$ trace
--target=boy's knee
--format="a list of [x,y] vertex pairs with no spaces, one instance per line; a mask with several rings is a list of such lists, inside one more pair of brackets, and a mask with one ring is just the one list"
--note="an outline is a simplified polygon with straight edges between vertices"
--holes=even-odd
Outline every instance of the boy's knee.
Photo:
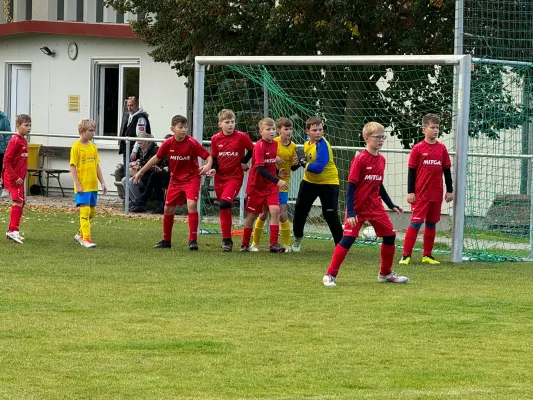
[[420,230],[422,223],[420,223],[410,222],[409,226],[414,229],[419,230]]
[[426,227],[432,229],[436,228],[436,224],[438,223],[434,222],[430,222],[426,221],[425,224]]
[[343,236],[339,243],[338,244],[343,247],[343,248],[348,249],[352,246],[355,241],[355,237],[349,236]]
[[394,245],[395,243],[395,241],[396,235],[391,235],[389,236],[384,236],[383,239],[383,244],[386,245]]
[[226,200],[223,199],[219,201],[219,206],[221,210],[230,209],[232,206],[232,204]]

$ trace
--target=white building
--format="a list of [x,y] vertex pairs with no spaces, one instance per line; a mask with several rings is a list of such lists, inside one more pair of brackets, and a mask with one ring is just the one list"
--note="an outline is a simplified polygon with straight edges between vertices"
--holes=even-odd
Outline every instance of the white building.
[[[179,78],[168,64],[155,63],[148,54],[149,48],[143,41],[135,37],[127,21],[137,18],[131,14],[120,14],[111,8],[104,8],[102,0],[10,0],[9,15],[0,14],[0,110],[8,114],[14,130],[14,116],[21,113],[29,113],[33,118],[32,132],[65,135],[77,135],[77,123],[81,118],[90,117],[98,122],[98,135],[117,136],[124,111],[124,100],[129,96],[135,96],[140,99],[140,106],[149,113],[153,136],[161,139],[168,133],[172,116],[176,114],[188,115],[188,102],[189,92],[185,86],[185,78]],[[95,139],[100,150],[101,164],[109,190],[115,190],[111,175],[122,158],[118,153],[117,141],[104,141]],[[31,136],[29,142],[69,147],[75,139],[70,138]],[[45,166],[52,168],[66,168],[65,160],[49,160]],[[62,178],[62,185],[72,187],[71,177],[66,174]]]

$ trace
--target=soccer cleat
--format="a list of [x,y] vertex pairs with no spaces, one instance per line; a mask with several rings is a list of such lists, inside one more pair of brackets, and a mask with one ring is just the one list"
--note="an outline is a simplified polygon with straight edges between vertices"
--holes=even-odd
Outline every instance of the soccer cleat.
[[9,231],[7,232],[6,233],[6,237],[10,240],[14,241],[14,242],[19,244],[23,244],[23,240],[20,236],[19,231]]
[[432,265],[439,265],[440,263],[439,261],[435,259],[432,255],[427,255],[429,256],[423,256],[422,261],[422,263],[426,263]]
[[256,244],[252,244],[250,247],[250,252],[259,252],[260,250],[259,246]]
[[270,245],[269,250],[271,253],[275,253],[280,254],[284,252],[285,252],[285,248],[281,246],[277,243],[273,243],[275,244]]
[[290,245],[286,245],[285,247],[284,245],[285,251],[285,253],[288,253],[293,251],[291,246]]
[[411,256],[409,255],[403,255],[401,261],[400,259],[399,264],[405,264],[405,265],[409,264],[411,260]]
[[171,248],[171,243],[170,241],[162,240],[161,241],[157,243],[154,247],[155,248]]
[[81,245],[86,248],[91,248],[96,247],[96,244],[92,242],[92,239],[90,238],[85,238],[81,240]]
[[74,241],[79,244],[82,245],[83,238],[80,233],[81,232],[79,232],[74,235]]
[[326,274],[323,278],[323,282],[324,286],[329,287],[335,287],[336,285],[336,277],[332,275]]
[[378,278],[378,282],[383,283],[406,283],[410,280],[408,279],[410,278],[403,276],[398,275],[393,271],[387,275],[383,275],[379,274],[377,280]]
[[302,238],[295,238],[293,243],[292,246],[292,251],[295,252],[300,252],[301,250],[301,248]]
[[233,247],[233,242],[231,238],[223,238],[222,241],[222,250],[225,252],[231,252]]
[[198,250],[198,245],[197,240],[193,240],[189,241],[189,250]]
[[250,246],[247,244],[242,244],[240,248],[240,252],[250,252]]

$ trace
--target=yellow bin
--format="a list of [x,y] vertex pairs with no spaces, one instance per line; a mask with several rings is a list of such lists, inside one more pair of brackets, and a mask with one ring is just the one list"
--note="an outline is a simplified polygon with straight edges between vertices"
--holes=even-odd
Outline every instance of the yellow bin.
[[[39,153],[39,149],[41,146],[41,144],[32,143],[28,143],[28,168],[40,168]],[[27,187],[28,193],[30,187],[35,184],[38,184],[38,178],[32,175],[27,181]]]

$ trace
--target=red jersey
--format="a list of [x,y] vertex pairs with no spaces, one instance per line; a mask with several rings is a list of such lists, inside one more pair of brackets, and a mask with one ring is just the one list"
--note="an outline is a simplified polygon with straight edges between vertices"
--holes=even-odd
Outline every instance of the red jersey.
[[212,156],[217,158],[218,166],[216,175],[216,179],[221,180],[233,179],[234,178],[242,179],[244,175],[244,172],[241,167],[241,161],[245,154],[245,150],[253,151],[254,145],[247,133],[236,130],[230,135],[224,135],[223,131],[214,134],[211,140],[211,150]]
[[348,182],[356,184],[356,190],[354,200],[354,208],[356,216],[359,216],[367,218],[382,214],[385,210],[380,194],[380,187],[383,182],[386,162],[384,157],[380,154],[376,155],[371,154],[366,149],[356,155],[352,161],[348,178]]
[[164,141],[157,152],[156,156],[160,159],[167,157],[169,162],[169,169],[171,174],[170,183],[181,183],[196,179],[200,179],[198,162],[197,157],[200,157],[205,160],[209,157],[208,151],[195,139],[187,135],[184,140],[180,142],[176,141],[173,136]]
[[267,194],[273,192],[277,192],[278,190],[277,184],[263,177],[258,171],[258,167],[263,166],[267,172],[276,177],[276,161],[278,144],[276,141],[268,142],[262,139],[256,142],[252,159],[252,165],[248,179],[246,194],[253,195],[255,191],[263,194]]
[[410,154],[408,163],[408,167],[416,169],[415,192],[417,200],[432,201],[442,202],[443,198],[443,170],[451,167],[451,162],[449,154],[445,145],[440,142],[433,144],[429,144],[424,140],[414,146]]
[[14,186],[16,181],[20,178],[24,180],[27,174],[28,158],[28,144],[26,139],[22,136],[18,134],[14,134],[8,143],[4,156],[3,173],[3,179],[7,182]]

